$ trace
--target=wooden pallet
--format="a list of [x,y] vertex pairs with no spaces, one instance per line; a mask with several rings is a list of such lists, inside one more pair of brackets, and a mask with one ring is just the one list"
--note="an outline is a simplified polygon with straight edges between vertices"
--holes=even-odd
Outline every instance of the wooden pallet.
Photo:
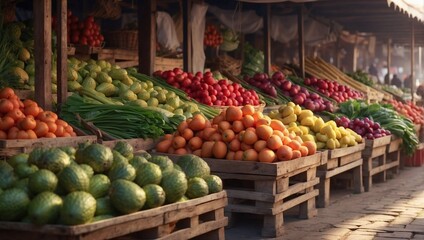
[[75,239],[84,240],[111,239],[121,237],[120,239],[212,239],[225,240],[225,234],[224,229],[228,222],[228,218],[224,216],[224,208],[227,204],[226,191],[213,194],[179,203],[174,203],[157,208],[138,212],[109,219],[89,224],[73,226],[53,225],[38,226],[26,223],[12,222],[0,222],[0,233],[1,239],[5,240],[26,239],[30,240],[37,239]]
[[363,163],[363,180],[365,191],[369,191],[372,185],[374,175],[379,181],[386,181],[386,170],[394,167],[396,163],[386,163],[386,156],[387,148],[391,141],[391,135],[372,140],[365,140],[365,148],[362,153]]
[[4,140],[0,140],[0,156],[5,157],[10,157],[20,153],[27,153],[31,151],[36,147],[43,147],[47,148],[54,147],[70,146],[77,147],[79,143],[87,142],[93,143],[97,142],[97,137],[94,135],[89,135],[87,136],[66,137],[50,138],[26,139],[18,139]]
[[[313,187],[319,183],[319,179],[316,175],[316,171],[322,160],[321,153],[317,153],[313,155],[288,161],[272,163],[251,162],[232,160],[210,159],[204,159],[210,167],[212,174],[218,175],[223,181],[225,190],[227,191],[229,205],[225,208],[226,214],[230,221],[230,225],[236,223],[235,219],[238,213],[244,213],[253,214],[263,217],[262,237],[278,237],[282,235],[284,230],[283,225],[284,225],[283,212],[294,207],[299,206],[299,218],[310,218],[317,215],[317,210],[315,206],[315,197],[318,196],[318,190]],[[165,154],[160,155],[166,155],[175,160],[179,155]]]
[[318,167],[317,175],[320,177],[320,182],[317,186],[319,190],[319,195],[317,198],[317,207],[327,207],[330,203],[330,182],[331,178],[343,173],[352,172],[350,179],[353,183],[353,193],[362,193],[364,190],[362,180],[362,152],[365,147],[365,142],[352,147],[336,149],[328,151],[328,159],[325,163]]
[[390,143],[387,147],[386,158],[386,163],[391,165],[393,167],[386,169],[389,170],[388,173],[397,174],[399,173],[399,170],[401,166],[400,160],[402,139],[397,137],[393,135]]

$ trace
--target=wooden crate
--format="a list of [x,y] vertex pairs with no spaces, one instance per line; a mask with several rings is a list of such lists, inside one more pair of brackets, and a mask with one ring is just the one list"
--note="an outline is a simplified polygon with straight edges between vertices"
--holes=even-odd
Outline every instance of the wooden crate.
[[320,178],[320,182],[317,186],[319,190],[319,195],[317,198],[317,207],[327,207],[330,203],[330,184],[331,178],[341,174],[351,172],[349,175],[349,180],[353,181],[353,193],[362,193],[364,190],[362,180],[362,152],[365,147],[365,143],[350,147],[331,150],[328,150],[328,158],[327,162],[318,167],[317,174]]
[[122,237],[121,239],[189,239],[193,238],[200,239],[214,239],[225,240],[225,235],[224,228],[228,223],[228,219],[224,215],[224,208],[227,204],[226,191],[217,193],[179,203],[175,203],[152,209],[112,218],[89,224],[73,226],[55,225],[50,225],[38,226],[26,223],[12,222],[0,222],[0,231],[1,239],[6,240],[26,239],[30,240],[35,239],[54,239],[83,240],[112,239]]
[[401,154],[401,149],[402,139],[393,135],[392,136],[391,141],[389,145],[387,146],[386,159],[386,163],[389,167],[387,168],[388,172],[388,173],[397,174],[399,173],[399,170],[401,166],[400,158]]
[[369,191],[372,185],[374,175],[379,181],[386,181],[386,170],[394,167],[394,163],[386,163],[386,157],[387,147],[391,141],[391,135],[372,140],[365,140],[365,148],[362,153],[363,163],[363,180],[365,191]]
[[183,59],[171,58],[155,57],[154,71],[162,70],[160,71],[172,70],[175,68],[183,68]]
[[10,157],[15,155],[19,153],[26,153],[31,152],[34,148],[39,147],[43,147],[47,148],[54,147],[70,146],[77,147],[79,143],[87,142],[93,143],[97,142],[97,137],[94,135],[89,135],[87,136],[66,137],[50,138],[26,139],[18,139],[4,140],[0,140],[0,156],[5,157]]
[[[318,196],[318,190],[313,187],[319,183],[319,179],[316,175],[316,171],[322,160],[321,153],[315,153],[317,154],[288,161],[272,163],[250,162],[245,161],[214,159],[203,158],[210,167],[212,174],[216,174],[223,180],[224,188],[227,191],[229,203],[225,210],[231,224],[236,223],[235,219],[238,213],[245,213],[257,215],[263,218],[262,236],[267,237],[280,237],[284,231],[284,223],[283,212],[294,207],[299,206],[299,218],[310,218],[317,215],[317,210],[315,206],[315,197]],[[160,153],[174,160],[179,157],[177,155]]]

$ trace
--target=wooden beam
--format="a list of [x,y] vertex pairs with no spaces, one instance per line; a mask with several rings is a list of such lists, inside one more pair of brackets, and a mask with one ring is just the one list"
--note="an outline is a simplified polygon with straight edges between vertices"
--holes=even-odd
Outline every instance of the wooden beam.
[[264,27],[264,72],[268,74],[269,76],[271,73],[271,37],[270,33],[271,29],[271,5],[272,4],[269,3],[265,4],[263,13]]
[[298,50],[299,58],[299,64],[302,78],[305,78],[305,56],[304,37],[304,18],[303,7],[304,9],[303,3],[298,9],[298,40],[299,52]]
[[57,43],[57,84],[58,90],[57,94],[58,110],[60,113],[62,103],[66,102],[68,88],[67,87],[67,0],[57,0],[57,10],[56,15],[58,16]]
[[183,0],[183,65],[184,71],[192,71],[192,40],[191,33],[192,35],[191,22],[191,13],[192,1],[190,0]]
[[140,7],[137,8],[138,18],[138,36],[139,72],[150,75],[154,72],[154,68],[156,51],[156,6],[157,0],[142,0],[138,2]]
[[51,76],[51,57],[52,53],[51,40],[51,9],[52,7],[51,0],[33,0],[34,18],[35,40],[34,38],[35,48],[35,92],[34,97],[39,106],[46,110],[52,110],[52,99]]
[[391,62],[391,48],[392,40],[389,38],[387,42],[387,61],[388,75],[389,73],[388,77],[389,79],[388,84],[391,84],[390,72]]

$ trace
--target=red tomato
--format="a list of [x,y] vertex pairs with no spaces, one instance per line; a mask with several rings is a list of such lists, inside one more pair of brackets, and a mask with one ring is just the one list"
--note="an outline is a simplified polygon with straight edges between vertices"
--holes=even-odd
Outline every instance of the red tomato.
[[91,35],[91,31],[88,29],[84,29],[82,33],[84,34],[82,35],[87,37]]
[[87,45],[88,43],[87,37],[83,36],[79,39],[79,43],[82,45]]

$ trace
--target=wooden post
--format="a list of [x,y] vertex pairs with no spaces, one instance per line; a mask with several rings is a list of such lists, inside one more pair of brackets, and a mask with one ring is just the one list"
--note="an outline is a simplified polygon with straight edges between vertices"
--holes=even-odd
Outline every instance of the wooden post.
[[57,84],[58,88],[57,97],[58,107],[58,111],[60,111],[61,105],[63,103],[66,101],[68,88],[67,87],[67,0],[58,0],[57,3],[58,28],[57,33]]
[[138,2],[138,6],[137,10],[138,16],[138,40],[139,68],[139,72],[150,75],[154,72],[154,68],[156,51],[156,10],[157,4],[156,0],[143,0]]
[[263,20],[264,26],[264,73],[267,73],[269,76],[271,73],[271,38],[270,34],[271,28],[271,5],[270,3],[266,3],[264,7],[263,16],[264,22]]
[[415,47],[415,30],[414,21],[415,20],[411,19],[411,88],[412,102],[415,103],[415,82],[416,82],[415,79],[414,67],[415,63],[414,53]]
[[191,7],[192,1],[190,0],[183,0],[183,65],[184,71],[192,71],[192,40],[191,33],[192,35],[191,22]]
[[299,55],[299,64],[302,78],[305,78],[305,56],[304,37],[304,24],[303,7],[303,3],[298,9],[298,35]]
[[389,77],[389,84],[391,84],[390,72],[391,60],[391,42],[392,42],[391,38],[389,38],[387,44],[387,65]]
[[35,48],[35,100],[40,106],[46,110],[52,110],[51,68],[51,56],[52,52],[51,41],[51,12],[52,4],[51,0],[33,0],[34,17],[35,39],[34,38]]

